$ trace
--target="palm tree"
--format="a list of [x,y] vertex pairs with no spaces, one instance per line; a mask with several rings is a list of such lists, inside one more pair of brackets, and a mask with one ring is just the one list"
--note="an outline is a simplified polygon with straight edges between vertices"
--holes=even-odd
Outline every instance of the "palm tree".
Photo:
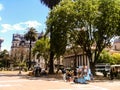
[[42,3],[46,5],[47,7],[51,9],[58,4],[61,0],[40,0],[41,2]]
[[28,69],[32,68],[31,67],[31,54],[32,42],[36,41],[37,37],[37,32],[35,28],[31,27],[30,27],[28,32],[24,35],[24,37],[28,42],[29,40],[29,56],[28,65]]
[[[53,40],[52,39],[52,26],[51,24],[50,33],[51,33],[50,36],[50,54],[49,67],[49,74],[53,74],[54,72],[54,68],[53,63],[54,53],[52,49],[53,45],[52,47],[52,41],[55,41]],[[53,7],[57,5],[61,0],[40,0],[41,2],[41,3],[45,4],[48,8],[53,9]]]

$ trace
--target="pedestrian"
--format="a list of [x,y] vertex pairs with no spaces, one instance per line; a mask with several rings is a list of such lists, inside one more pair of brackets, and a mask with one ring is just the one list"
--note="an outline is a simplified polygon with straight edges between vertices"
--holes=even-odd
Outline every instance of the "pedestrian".
[[77,76],[77,69],[75,67],[74,72],[74,76]]
[[63,80],[66,81],[66,69],[64,67],[62,70],[63,78]]
[[113,66],[110,70],[110,79],[113,80],[115,76],[116,71],[114,67]]
[[41,72],[41,68],[42,67],[38,66],[38,76],[40,76]]

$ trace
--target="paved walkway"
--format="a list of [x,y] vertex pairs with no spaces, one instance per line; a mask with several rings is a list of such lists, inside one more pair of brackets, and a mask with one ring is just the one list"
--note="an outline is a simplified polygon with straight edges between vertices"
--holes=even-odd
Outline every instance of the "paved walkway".
[[120,90],[120,82],[119,80],[115,80],[111,81],[110,80],[104,81],[97,81],[91,82],[88,84],[77,84],[70,82],[64,82],[63,80],[59,80],[54,78],[32,77],[25,76],[26,73],[22,73],[22,75],[18,76],[18,72],[8,72],[10,73],[3,72],[1,73],[0,71],[0,90]]

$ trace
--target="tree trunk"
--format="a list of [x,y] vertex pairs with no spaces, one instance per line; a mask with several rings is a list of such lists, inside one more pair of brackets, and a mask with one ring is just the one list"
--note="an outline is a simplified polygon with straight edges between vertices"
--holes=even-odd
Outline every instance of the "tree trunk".
[[91,71],[94,76],[96,75],[95,70],[95,60],[93,60],[92,55],[93,54],[89,54],[88,58],[89,56],[89,62]]
[[57,57],[57,69],[56,73],[58,73],[60,69],[60,57],[61,56]]
[[31,39],[29,45],[30,45],[29,50],[29,57],[28,66],[28,70],[30,70],[31,66],[31,47],[32,49],[31,43],[32,45]]
[[76,64],[77,54],[75,54],[74,65],[74,69],[76,69]]
[[52,37],[53,37],[52,33],[53,35],[53,27],[52,29],[53,24],[52,26],[53,22],[50,27],[50,54],[49,67],[49,74],[54,74],[54,65],[53,67],[54,63],[54,59],[53,61],[54,57],[54,55],[53,48],[54,48],[53,45],[53,41],[54,41]]
[[90,68],[93,75],[94,77],[96,75],[95,70],[95,63],[94,62],[90,62]]
[[50,54],[49,67],[49,74],[54,74],[54,65],[53,62],[54,64],[53,58],[54,60],[54,54],[52,50],[50,53]]
[[77,62],[76,63],[77,59],[77,54],[75,53],[74,65],[74,76],[78,75],[77,74],[76,70],[76,66]]

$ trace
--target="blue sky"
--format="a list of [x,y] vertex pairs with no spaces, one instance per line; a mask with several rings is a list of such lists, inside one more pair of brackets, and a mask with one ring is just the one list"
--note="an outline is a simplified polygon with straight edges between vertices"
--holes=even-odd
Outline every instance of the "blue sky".
[[0,0],[0,38],[3,38],[4,39],[4,43],[3,41],[1,49],[3,50],[5,49],[10,50],[12,42],[12,35],[15,34],[19,33],[20,34],[24,34],[28,31],[26,29],[29,27],[35,27],[38,32],[45,31],[45,24],[46,18],[48,14],[49,10],[45,5],[41,4],[40,0]]

